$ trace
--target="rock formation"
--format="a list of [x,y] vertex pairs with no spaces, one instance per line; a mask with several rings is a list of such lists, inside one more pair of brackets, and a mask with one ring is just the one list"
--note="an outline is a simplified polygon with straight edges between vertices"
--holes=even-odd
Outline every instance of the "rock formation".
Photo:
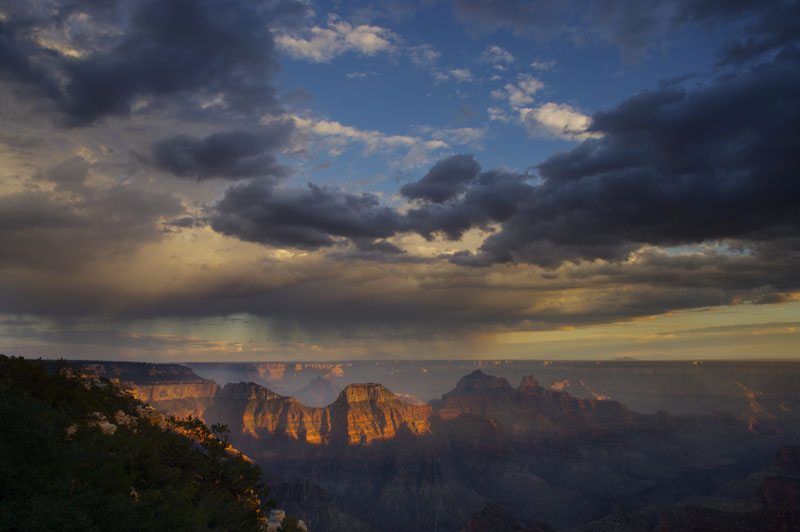
[[490,502],[480,511],[475,513],[465,528],[461,532],[554,532],[552,528],[546,524],[537,524],[532,527],[524,528],[517,522],[498,504]]
[[226,384],[218,394],[213,407],[206,412],[206,420],[210,422],[220,421],[229,424],[232,430],[254,439],[269,437],[282,437],[314,444],[330,443],[351,444],[369,443],[374,440],[391,438],[403,431],[416,436],[430,431],[428,419],[432,410],[426,405],[412,405],[395,397],[393,393],[379,384],[354,384],[345,388],[334,402],[326,407],[310,407],[302,404],[297,399],[276,394],[267,388],[253,383]]
[[201,378],[188,368],[177,364],[161,364],[130,362],[79,362],[80,367],[86,372],[116,380],[122,389],[130,392],[136,399],[152,405],[157,409],[175,416],[184,417],[190,415],[202,417],[203,412],[212,402],[219,387],[214,381]]
[[535,377],[530,375],[523,378],[519,387],[515,389],[505,379],[484,374],[480,369],[461,379],[453,390],[443,395],[442,399],[430,402],[443,420],[451,420],[465,414],[492,419],[503,430],[513,433],[559,433],[564,434],[586,429],[591,424],[630,423],[636,418],[625,406],[615,401],[576,398],[565,392],[548,390],[539,385]]
[[390,391],[379,384],[354,384],[346,387],[334,403],[327,408],[331,422],[329,441],[343,441],[349,443],[367,443],[373,440],[391,438],[403,430],[410,434],[419,435],[429,432],[430,428],[428,419],[431,413],[430,407],[426,405],[413,405],[399,399]]

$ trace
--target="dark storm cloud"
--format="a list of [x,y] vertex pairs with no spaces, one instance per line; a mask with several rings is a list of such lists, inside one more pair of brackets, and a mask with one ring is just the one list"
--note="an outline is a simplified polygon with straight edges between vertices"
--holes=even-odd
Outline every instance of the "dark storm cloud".
[[200,139],[182,135],[167,138],[155,144],[152,150],[152,157],[154,165],[177,176],[199,180],[214,178],[235,179],[246,177],[262,176],[275,178],[282,177],[287,173],[287,169],[277,163],[275,157],[270,153],[283,145],[290,134],[293,127],[291,123],[284,123],[252,131],[235,131],[220,133],[215,133]]
[[533,2],[526,0],[505,0],[496,2],[483,0],[453,0],[456,16],[471,26],[484,31],[492,31],[500,27],[509,27],[517,34],[546,39],[564,36],[582,44],[592,41],[612,42],[628,59],[637,59],[643,55],[661,33],[669,27],[681,1],[645,2],[634,0],[608,0],[603,2],[547,0]]
[[737,37],[719,50],[717,54],[720,64],[738,66],[757,58],[763,54],[784,49],[789,51],[797,49],[797,44],[800,40],[800,26],[797,22],[800,18],[800,2],[763,2],[761,6],[767,8],[742,28],[737,31]]
[[377,197],[369,194],[355,195],[328,189],[309,183],[308,189],[276,189],[262,179],[229,188],[222,199],[216,204],[211,217],[211,225],[214,230],[243,240],[279,246],[287,246],[311,250],[334,245],[336,236],[357,241],[383,239],[394,235],[403,225],[402,217],[393,209],[382,205]]
[[336,250],[326,253],[326,258],[337,261],[345,262],[362,261],[367,261],[385,264],[390,263],[392,264],[431,263],[435,262],[435,259],[422,257],[409,253],[401,248],[385,240],[376,240],[369,238],[351,239],[353,245],[348,249],[340,250]]
[[562,23],[558,7],[559,2],[550,0],[539,2],[530,2],[523,0],[508,0],[499,2],[483,0],[453,0],[453,4],[456,14],[459,18],[484,30],[490,31],[502,26],[509,26],[517,33],[538,32],[549,32],[561,27]]
[[[128,253],[138,248],[142,243],[157,241],[162,237],[158,222],[165,217],[175,217],[184,213],[184,208],[176,197],[168,194],[151,192],[132,186],[116,185],[101,189],[84,187],[69,197],[46,191],[28,191],[0,196],[0,268],[62,271],[80,267],[88,260]],[[71,159],[68,164],[77,164]]]
[[61,191],[79,191],[85,188],[84,183],[91,165],[87,160],[79,156],[75,156],[50,168],[44,173],[44,177],[56,184],[56,190]]
[[402,249],[386,241],[376,241],[369,238],[359,238],[354,239],[354,243],[360,252],[369,253],[374,253],[384,255],[396,255],[404,253]]
[[[306,249],[317,249],[337,244],[337,237],[350,240],[362,256],[374,258],[379,254],[389,260],[400,255],[401,249],[383,240],[399,233],[415,232],[432,241],[439,234],[450,240],[458,240],[471,227],[489,228],[492,223],[506,221],[518,211],[520,202],[533,190],[527,181],[531,177],[504,170],[494,170],[482,173],[472,155],[458,155],[440,161],[421,179],[403,187],[403,194],[423,200],[420,205],[403,214],[390,207],[382,205],[378,197],[370,194],[355,195],[310,184],[307,189],[276,189],[268,181],[260,180],[230,188],[212,210],[211,225],[214,230],[247,241]],[[462,196],[455,198],[456,193],[467,190]]]
[[205,221],[201,219],[189,216],[185,216],[177,219],[165,222],[161,224],[164,228],[164,232],[170,232],[172,228],[186,229],[196,227],[201,227],[205,226]]
[[[247,240],[309,248],[333,245],[333,236],[386,238],[401,232],[415,232],[430,240],[437,235],[456,241],[471,227],[490,229],[497,223],[500,229],[485,240],[476,255],[463,251],[452,256],[453,263],[478,266],[509,262],[533,263],[548,268],[585,260],[623,261],[642,246],[682,246],[723,240],[747,253],[798,259],[798,245],[794,238],[800,226],[800,183],[798,179],[796,131],[800,130],[800,52],[786,47],[773,59],[744,70],[737,76],[724,75],[692,91],[669,84],[627,99],[615,108],[594,114],[591,131],[603,136],[586,140],[571,151],[556,154],[538,166],[539,182],[532,182],[529,176],[501,169],[482,173],[471,156],[455,156],[439,162],[421,179],[403,187],[402,192],[418,202],[403,215],[380,205],[375,197],[358,198],[339,193],[311,189],[302,195],[274,198],[266,187],[255,193],[247,188],[231,189],[218,207],[216,229]],[[307,212],[309,222],[304,224],[299,213]]]
[[465,191],[467,187],[476,177],[480,169],[479,165],[472,155],[454,155],[435,164],[425,176],[416,182],[405,185],[401,190],[402,194],[411,199],[424,199],[436,203],[442,203]]
[[[430,241],[438,233],[450,240],[458,240],[468,230],[473,227],[488,228],[492,222],[504,222],[513,216],[519,209],[520,204],[531,194],[532,188],[527,182],[530,176],[500,169],[479,173],[480,167],[476,164],[476,178],[461,198],[438,204],[433,202],[411,210],[407,213],[408,227]],[[408,186],[415,187],[426,178]]]
[[[604,136],[585,141],[575,149],[552,156],[538,167],[543,182],[505,196],[493,190],[517,209],[503,224],[501,230],[484,241],[479,254],[457,253],[452,260],[460,264],[485,265],[497,262],[530,262],[553,268],[564,262],[595,259],[622,260],[641,245],[674,246],[726,239],[739,240],[739,246],[761,254],[782,252],[796,257],[796,243],[786,238],[796,233],[800,224],[800,183],[798,179],[796,134],[800,125],[800,52],[784,48],[774,60],[760,64],[735,77],[724,76],[696,92],[668,86],[630,98],[613,109],[594,114],[591,130]],[[438,207],[437,221],[448,236],[457,236],[448,225],[466,210],[475,225],[481,222],[480,204],[470,199],[476,189],[470,188],[462,200]],[[433,205],[421,214],[436,212]],[[469,224],[463,220],[461,231]]]
[[[230,110],[248,112],[271,109],[277,105],[276,93],[268,81],[279,68],[274,56],[270,26],[279,15],[305,9],[297,2],[282,2],[270,5],[259,2],[219,2],[208,0],[155,0],[131,4],[124,2],[77,2],[55,5],[54,9],[37,11],[34,6],[12,10],[0,24],[0,66],[5,74],[26,89],[34,89],[54,103],[68,126],[88,125],[108,115],[128,115],[138,98],[177,95],[184,99],[222,97]],[[63,56],[37,41],[37,36],[44,28],[66,36],[70,16],[80,12],[91,14],[102,31],[88,32],[84,39],[79,35],[68,45],[89,46],[89,52],[77,57]]]
[[[635,60],[641,58],[660,36],[669,30],[691,23],[714,25],[748,17],[770,16],[777,27],[796,32],[795,16],[791,16],[796,7],[795,3],[761,2],[753,0],[663,0],[659,1],[609,0],[598,2],[583,0],[544,0],[540,1],[518,0],[489,1],[483,0],[453,0],[454,10],[459,19],[482,31],[492,31],[501,27],[509,27],[517,34],[543,38],[566,36],[581,44],[593,41],[608,42],[618,47],[626,58]],[[774,16],[783,11],[782,15]]]
[[[468,332],[500,330],[551,330],[566,326],[597,325],[656,315],[666,312],[742,303],[784,302],[795,298],[780,286],[796,286],[796,264],[785,260],[774,263],[751,256],[704,255],[672,256],[655,250],[643,254],[637,263],[569,265],[547,279],[537,279],[536,269],[519,278],[520,269],[499,266],[490,276],[482,269],[463,269],[435,263],[414,264],[400,258],[401,264],[362,262],[349,268],[333,268],[329,262],[313,265],[266,263],[244,275],[226,276],[211,272],[188,286],[143,298],[129,291],[104,292],[88,282],[75,283],[73,279],[41,285],[40,278],[0,274],[0,312],[46,314],[55,318],[113,312],[118,319],[209,317],[245,313],[270,319],[276,331],[332,334],[337,338],[368,336],[385,339],[406,335],[410,338],[459,337]],[[298,277],[275,286],[272,280],[297,267]]]

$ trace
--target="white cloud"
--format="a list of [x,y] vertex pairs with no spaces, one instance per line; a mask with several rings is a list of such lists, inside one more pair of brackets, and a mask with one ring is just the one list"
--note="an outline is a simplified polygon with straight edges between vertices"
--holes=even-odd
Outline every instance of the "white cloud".
[[[380,131],[359,129],[336,121],[291,115],[286,117],[294,121],[298,134],[294,141],[295,146],[288,151],[300,152],[312,145],[323,147],[330,156],[337,156],[350,146],[361,144],[366,154],[377,152],[388,154],[406,151],[404,155],[400,155],[399,166],[408,168],[421,166],[429,163],[434,155],[438,157],[443,150],[448,150],[455,146],[469,146],[474,149],[482,149],[481,141],[487,132],[484,128],[464,128],[438,129],[428,126],[419,127],[417,135],[388,135]],[[397,156],[392,156],[397,161]]]
[[364,144],[368,152],[386,148],[409,147],[421,141],[417,138],[403,135],[389,135],[373,130],[363,130],[341,124],[340,122],[327,120],[316,120],[294,116],[294,122],[300,131],[331,139],[338,144],[342,142],[356,141]]
[[470,70],[463,68],[450,69],[445,72],[433,67],[430,71],[431,76],[434,80],[435,83],[442,83],[447,81],[454,80],[460,83],[463,82],[469,82],[474,80],[473,74]]
[[539,80],[527,74],[520,74],[518,77],[518,86],[524,91],[529,94],[532,94],[544,87],[544,84]]
[[485,138],[487,130],[483,128],[464,127],[439,129],[428,126],[425,126],[419,129],[423,133],[440,142],[444,143],[448,146],[469,146],[475,149],[482,149],[481,141]]
[[487,113],[491,121],[499,121],[505,123],[511,122],[511,117],[502,109],[498,107],[487,107]]
[[441,57],[441,53],[436,50],[430,45],[426,44],[421,44],[423,45],[412,46],[407,49],[411,62],[419,66],[424,66],[433,64]]
[[461,82],[473,81],[473,76],[471,72],[467,69],[450,69],[449,73],[456,81]]
[[[362,145],[365,153],[395,153],[402,150],[406,153],[399,158],[399,166],[407,168],[421,166],[430,162],[432,154],[451,148],[446,135],[430,134],[424,137],[408,135],[388,135],[380,131],[359,129],[333,120],[308,118],[292,115],[291,118],[296,125],[299,135],[296,140],[297,150],[307,149],[309,145],[318,143],[325,148],[330,156],[338,156],[349,146],[356,144]],[[459,139],[454,133],[450,138]],[[466,132],[461,136],[466,139]]]
[[449,80],[450,76],[446,73],[439,70],[433,69],[430,73],[435,83],[442,83]]
[[371,72],[353,72],[347,73],[345,74],[347,78],[352,79],[362,79],[370,76],[374,76],[378,75],[377,72],[369,71]]
[[306,59],[316,62],[326,62],[347,52],[354,52],[366,55],[374,55],[380,52],[390,52],[395,50],[400,39],[394,32],[382,27],[364,24],[355,26],[340,19],[334,15],[328,17],[327,27],[313,26],[302,31],[301,35],[280,34],[275,37],[276,44],[294,57]]
[[490,45],[481,55],[481,60],[485,62],[494,63],[510,63],[515,61],[515,57],[509,52],[500,46],[494,45]]
[[491,92],[491,96],[497,99],[506,99],[513,108],[520,108],[533,102],[533,94],[545,86],[543,83],[537,79],[527,74],[520,74],[516,85],[510,83],[505,85],[503,89],[498,89]]
[[596,138],[603,136],[598,133],[593,133],[586,131],[591,123],[591,118],[569,105],[550,102],[534,108],[519,108],[519,118],[530,136],[539,137],[557,137],[572,140],[584,140],[588,138]]
[[400,166],[406,168],[414,168],[423,166],[431,160],[430,151],[440,150],[448,147],[446,143],[439,141],[427,141],[412,146],[406,154],[400,161]]
[[537,70],[549,70],[555,66],[555,60],[548,61],[534,61],[530,63],[531,67]]

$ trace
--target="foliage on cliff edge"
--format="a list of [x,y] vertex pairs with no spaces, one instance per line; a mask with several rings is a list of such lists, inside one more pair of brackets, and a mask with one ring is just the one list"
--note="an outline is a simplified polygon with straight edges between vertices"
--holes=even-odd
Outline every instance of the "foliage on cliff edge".
[[[225,451],[226,442],[213,438],[210,430],[196,420],[191,422],[195,435],[188,437],[179,432],[190,427],[160,427],[142,415],[142,403],[121,392],[106,380],[83,381],[62,368],[51,375],[44,364],[0,355],[0,530],[85,531],[202,530],[247,531],[261,530],[264,522],[259,503],[260,469],[237,454]],[[116,423],[113,434],[107,425]]]

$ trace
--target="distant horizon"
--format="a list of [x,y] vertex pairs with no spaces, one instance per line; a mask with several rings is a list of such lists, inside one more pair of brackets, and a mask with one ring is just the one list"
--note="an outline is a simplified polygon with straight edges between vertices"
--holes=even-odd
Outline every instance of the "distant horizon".
[[[63,358],[69,362],[127,362],[149,364],[175,364],[179,365],[192,364],[292,364],[302,365],[315,364],[324,365],[350,363],[377,364],[397,362],[424,363],[482,362],[491,363],[531,362],[537,363],[606,363],[611,362],[624,363],[629,362],[690,363],[697,362],[770,363],[781,362],[800,363],[800,357],[792,358],[728,358],[698,359],[688,358],[640,359],[627,357],[621,358],[595,359],[515,358],[508,358],[492,359],[488,358],[476,359],[391,359],[358,359],[290,360],[286,359],[282,360],[169,360],[165,361],[134,359],[90,358],[70,358],[60,357],[54,358],[36,357],[45,361],[56,361]],[[0,353],[6,356],[18,356],[12,354]]]

